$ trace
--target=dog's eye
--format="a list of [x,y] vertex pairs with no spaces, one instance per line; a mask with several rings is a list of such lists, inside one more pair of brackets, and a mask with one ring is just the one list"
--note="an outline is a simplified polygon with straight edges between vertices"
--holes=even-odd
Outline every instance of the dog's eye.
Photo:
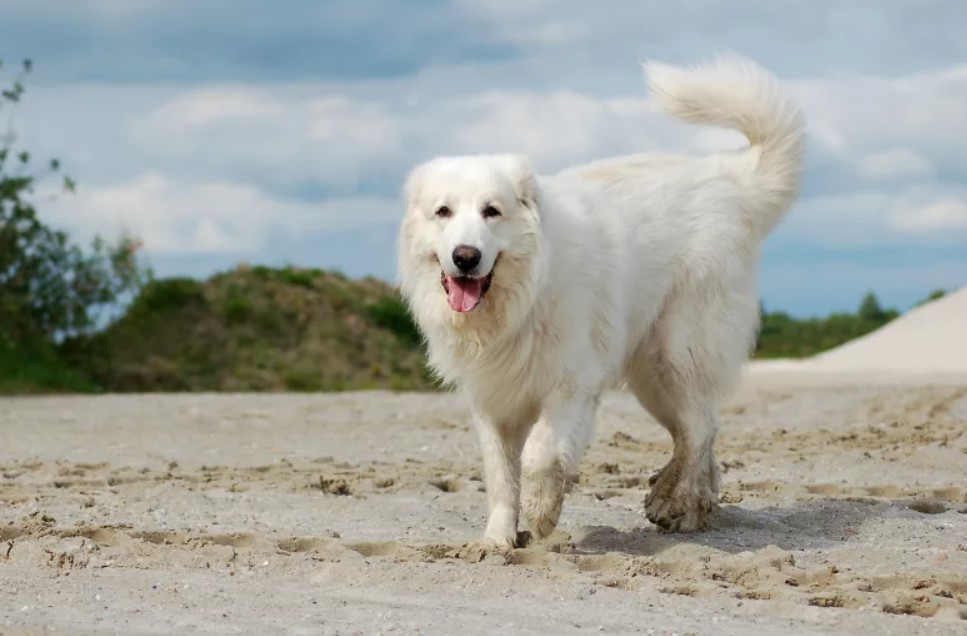
[[447,206],[441,206],[435,213],[437,217],[444,218],[450,218],[453,214],[452,210]]
[[485,218],[492,218],[501,216],[501,212],[495,207],[491,205],[487,205],[482,211],[482,216]]

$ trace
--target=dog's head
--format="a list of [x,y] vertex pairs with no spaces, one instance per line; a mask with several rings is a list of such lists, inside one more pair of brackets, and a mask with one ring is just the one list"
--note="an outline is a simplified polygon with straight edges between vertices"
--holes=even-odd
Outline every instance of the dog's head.
[[433,323],[443,323],[456,328],[469,329],[515,322],[509,313],[520,312],[538,274],[533,264],[540,249],[540,225],[536,179],[527,159],[516,155],[485,155],[438,158],[418,166],[410,174],[405,189],[407,209],[400,233],[399,252],[399,271],[402,290],[424,329],[432,328]]

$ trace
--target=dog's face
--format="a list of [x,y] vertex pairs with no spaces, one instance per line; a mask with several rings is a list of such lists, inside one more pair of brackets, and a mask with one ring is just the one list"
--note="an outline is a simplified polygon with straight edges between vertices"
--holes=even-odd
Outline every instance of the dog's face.
[[[536,183],[529,164],[524,158],[512,154],[438,158],[414,168],[406,185],[407,210],[400,236],[400,274],[404,293],[419,312],[428,306],[439,307],[442,299],[453,314],[467,315],[496,312],[510,290],[521,285],[521,278],[532,276],[526,263],[536,252],[539,229]],[[438,295],[437,303],[427,296]]]

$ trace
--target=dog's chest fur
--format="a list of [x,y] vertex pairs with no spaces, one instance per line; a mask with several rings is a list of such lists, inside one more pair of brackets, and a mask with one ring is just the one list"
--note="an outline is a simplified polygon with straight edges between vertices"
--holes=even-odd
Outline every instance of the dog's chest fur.
[[514,333],[495,340],[485,342],[455,337],[430,341],[430,356],[433,365],[445,379],[453,383],[479,408],[485,409],[490,416],[500,419],[513,420],[538,407],[548,393],[565,382],[564,361],[556,358],[562,350],[551,341],[561,338],[556,331],[542,331],[529,324]]

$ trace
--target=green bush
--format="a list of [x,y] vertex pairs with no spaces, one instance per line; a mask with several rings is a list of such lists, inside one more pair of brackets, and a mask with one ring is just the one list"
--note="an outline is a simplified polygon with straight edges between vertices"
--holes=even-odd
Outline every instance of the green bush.
[[269,267],[261,265],[257,265],[251,269],[252,275],[261,280],[268,280],[272,279],[274,270]]
[[323,385],[321,374],[318,370],[292,370],[284,374],[283,379],[286,389],[292,391],[303,392],[316,391],[322,389]]
[[920,306],[939,299],[946,295],[946,291],[942,289],[936,289],[929,294],[926,298],[919,302],[916,306]]
[[253,313],[253,309],[251,299],[239,292],[232,292],[225,300],[223,306],[223,312],[226,322],[231,325],[247,322]]
[[51,344],[39,340],[39,342],[19,342],[16,347],[8,347],[0,350],[0,394],[49,393],[72,392],[70,393],[98,391],[98,386],[83,373],[76,370],[66,363]]
[[422,342],[422,336],[406,305],[397,294],[382,298],[366,307],[367,313],[376,325],[389,330],[403,343],[414,346],[419,346]]
[[281,271],[281,279],[286,283],[312,289],[315,278],[321,273],[317,270],[300,270],[292,268],[286,268]]
[[202,285],[196,280],[189,278],[169,278],[152,281],[146,284],[132,306],[133,311],[156,313],[162,313],[181,308],[192,303],[201,303],[205,301]]

